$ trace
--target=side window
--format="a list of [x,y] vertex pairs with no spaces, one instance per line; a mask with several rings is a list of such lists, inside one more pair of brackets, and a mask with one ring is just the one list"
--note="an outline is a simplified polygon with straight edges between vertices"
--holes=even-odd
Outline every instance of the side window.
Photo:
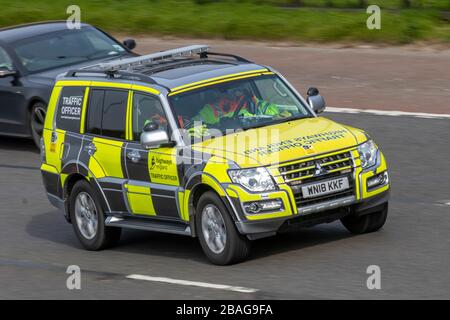
[[85,92],[85,87],[64,87],[61,92],[58,107],[56,118],[56,127],[60,129],[78,133],[80,128],[81,114]]
[[0,69],[4,69],[11,70],[13,69],[12,62],[12,61],[9,56],[4,49],[0,47]]
[[150,122],[154,122],[158,124],[162,129],[167,130],[167,120],[160,101],[158,98],[145,94],[138,93],[134,93],[133,100],[132,116],[133,118],[132,124],[133,130],[133,140],[138,141],[140,140],[140,136],[145,125]]
[[89,99],[88,104],[87,123],[86,128],[86,132],[93,133],[91,134],[101,135],[101,127],[103,108],[104,94],[105,94],[104,90],[91,90]]
[[87,120],[87,132],[112,138],[125,139],[127,103],[128,99],[128,91],[116,90],[102,90],[94,89],[90,96]]
[[102,129],[102,135],[115,138],[125,139],[126,125],[126,118],[128,95],[128,91],[115,91],[105,91],[104,103],[103,106]]

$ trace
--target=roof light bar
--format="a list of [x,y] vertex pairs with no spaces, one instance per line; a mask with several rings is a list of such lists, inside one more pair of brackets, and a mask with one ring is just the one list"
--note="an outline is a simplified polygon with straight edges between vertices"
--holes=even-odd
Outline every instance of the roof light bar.
[[104,71],[115,71],[129,68],[135,66],[146,65],[154,63],[158,61],[180,57],[191,56],[195,54],[198,54],[209,51],[210,47],[206,45],[191,45],[193,46],[188,46],[155,53],[132,58],[118,60],[111,62],[98,64],[98,68]]

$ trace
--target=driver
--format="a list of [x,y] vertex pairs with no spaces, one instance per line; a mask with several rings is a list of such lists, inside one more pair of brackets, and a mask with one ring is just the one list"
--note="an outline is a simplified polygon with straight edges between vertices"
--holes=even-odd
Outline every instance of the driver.
[[206,104],[200,111],[197,116],[193,117],[191,121],[201,121],[206,124],[212,125],[216,124],[220,122],[221,118],[233,116],[236,111],[240,108],[238,115],[245,116],[251,115],[248,111],[248,100],[244,92],[238,88],[236,89],[229,89],[214,103],[210,104]]
[[281,113],[277,105],[258,98],[247,90],[243,90],[240,88],[231,88],[222,93],[221,97],[214,103],[204,105],[197,115],[189,119],[185,119],[179,116],[179,120],[180,126],[185,128],[189,126],[194,125],[187,131],[193,136],[203,136],[208,133],[208,126],[215,125],[225,118],[230,118],[238,116],[247,118],[261,116],[288,117],[292,114],[286,111]]
[[192,118],[192,121],[200,121],[206,124],[211,125],[217,124],[224,118],[230,118],[234,116],[251,117],[263,115],[277,117],[288,117],[292,114],[288,112],[281,113],[279,107],[275,104],[262,99],[258,99],[255,95],[251,95],[249,91],[238,88],[233,90],[228,90],[216,103],[210,104],[206,104],[200,111],[198,115]]

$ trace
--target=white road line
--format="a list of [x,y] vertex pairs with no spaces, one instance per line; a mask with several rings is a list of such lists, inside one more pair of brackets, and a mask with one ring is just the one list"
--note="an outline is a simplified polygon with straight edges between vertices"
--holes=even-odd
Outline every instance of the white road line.
[[125,277],[129,279],[167,283],[188,286],[193,286],[207,288],[223,290],[244,293],[254,293],[258,291],[258,289],[226,285],[192,281],[184,280],[174,279],[163,277],[155,277],[143,275],[136,274],[132,274]]
[[432,119],[450,119],[450,114],[443,114],[423,113],[415,112],[393,111],[376,110],[370,109],[361,109],[347,108],[327,107],[325,112],[338,113],[348,113],[352,114],[363,113],[376,115],[391,116],[408,116],[417,118]]

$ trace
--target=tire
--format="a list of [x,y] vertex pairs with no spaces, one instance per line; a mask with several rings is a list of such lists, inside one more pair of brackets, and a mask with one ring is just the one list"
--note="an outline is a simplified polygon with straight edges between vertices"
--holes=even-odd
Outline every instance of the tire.
[[[212,263],[218,265],[227,265],[240,262],[246,259],[250,252],[250,242],[246,237],[239,234],[229,213],[219,196],[215,192],[208,191],[200,197],[196,210],[196,227],[199,240],[202,248],[205,254]],[[219,244],[216,248],[212,248],[217,242],[211,240],[214,233],[214,227],[216,227],[216,237],[221,244],[223,242],[222,251]],[[211,215],[217,217],[216,224],[208,225]],[[225,239],[217,235],[217,233],[221,234],[225,234]]]
[[346,229],[352,233],[357,234],[361,234],[373,232],[377,231],[382,228],[386,221],[388,213],[388,206],[387,202],[380,211],[373,213],[357,217],[353,215],[341,219],[342,224],[346,227]]
[[30,115],[29,119],[30,123],[30,129],[32,138],[35,144],[39,149],[40,147],[40,139],[41,139],[44,126],[45,117],[46,113],[47,107],[44,103],[40,102],[36,102],[31,108],[30,111]]
[[[95,251],[109,248],[117,244],[120,239],[121,233],[121,228],[115,227],[105,227],[105,216],[102,208],[92,188],[88,182],[84,180],[80,180],[75,184],[69,197],[70,201],[70,218],[76,235],[83,247],[88,250]],[[88,221],[91,228],[82,228],[83,221]],[[91,210],[82,210],[90,207]],[[91,219],[86,218],[88,214]],[[95,230],[94,234],[89,232]]]

